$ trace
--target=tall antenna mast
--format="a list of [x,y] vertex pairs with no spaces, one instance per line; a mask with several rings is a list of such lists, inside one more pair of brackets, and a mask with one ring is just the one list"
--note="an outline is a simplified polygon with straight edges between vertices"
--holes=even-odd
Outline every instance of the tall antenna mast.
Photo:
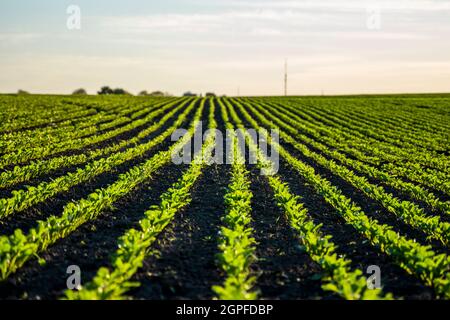
[[287,96],[287,92],[288,76],[288,69],[287,58],[285,61],[285,67],[284,84],[284,95]]

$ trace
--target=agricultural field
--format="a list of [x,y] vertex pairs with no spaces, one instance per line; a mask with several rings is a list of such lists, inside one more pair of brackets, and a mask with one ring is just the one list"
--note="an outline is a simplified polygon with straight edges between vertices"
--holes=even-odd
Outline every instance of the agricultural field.
[[[207,98],[185,97],[73,96],[1,95],[0,100],[0,299],[139,299],[162,300],[189,299],[280,299],[284,300],[311,299],[450,299],[450,95],[400,95],[384,96]],[[192,152],[192,162],[176,164],[172,155],[181,153],[198,132],[204,135],[199,152]],[[268,156],[247,129],[260,131],[276,129],[280,137],[265,136],[272,154]],[[218,144],[226,145],[233,161],[223,164],[215,162]],[[185,133],[174,142],[172,134],[183,127]],[[240,148],[240,141],[245,141],[246,149]]]

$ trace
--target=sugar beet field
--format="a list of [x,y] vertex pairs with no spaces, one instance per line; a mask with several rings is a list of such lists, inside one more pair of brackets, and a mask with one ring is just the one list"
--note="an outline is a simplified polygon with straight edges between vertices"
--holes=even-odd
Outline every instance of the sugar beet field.
[[[450,299],[450,147],[450,95],[406,95],[392,96],[221,98],[102,96],[64,96],[2,95],[0,103],[0,299],[378,299]],[[204,133],[201,149],[190,163],[177,164],[171,159],[199,133]],[[241,135],[231,129],[278,129],[279,139],[266,136],[272,156],[265,153],[247,130]],[[227,164],[211,163],[219,144],[226,145],[234,161]],[[172,134],[179,128],[186,129],[180,139],[173,141]],[[231,132],[227,139],[208,129]],[[247,149],[239,148],[239,140],[245,141]],[[276,152],[280,156],[277,164],[272,157]],[[257,161],[246,161],[252,155]]]

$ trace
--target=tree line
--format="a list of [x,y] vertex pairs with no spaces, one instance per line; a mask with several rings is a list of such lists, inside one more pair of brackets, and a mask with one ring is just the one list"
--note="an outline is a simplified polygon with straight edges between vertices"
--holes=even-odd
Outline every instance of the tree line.
[[[112,88],[109,86],[104,86],[96,93],[99,95],[133,95],[126,90],[122,88]],[[162,97],[173,96],[169,93],[165,92],[157,90],[157,91],[148,92],[147,90],[142,90],[144,91],[139,92],[138,96],[145,96]],[[87,91],[83,88],[80,88],[73,91],[71,95],[88,95]],[[183,94],[183,96],[198,96],[202,97],[202,94],[198,94],[188,91]],[[19,95],[26,95],[30,93],[21,89],[16,93]],[[212,92],[208,92],[204,95],[207,97],[214,97],[217,95]]]

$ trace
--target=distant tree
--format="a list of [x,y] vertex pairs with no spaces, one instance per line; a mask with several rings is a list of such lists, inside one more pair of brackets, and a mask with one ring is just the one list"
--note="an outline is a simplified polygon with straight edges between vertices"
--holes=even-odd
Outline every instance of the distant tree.
[[171,96],[170,94],[162,91],[154,91],[150,93],[149,93],[145,90],[144,90],[139,93],[140,96],[149,96],[158,97]]
[[17,93],[19,95],[27,95],[30,93],[24,90],[20,89],[19,89]]
[[103,86],[99,92],[98,90],[98,94],[101,95],[109,95],[113,94],[113,89],[112,89],[108,86],[104,86],[104,88]]
[[208,92],[204,95],[207,97],[216,97],[216,94],[211,92]]
[[186,97],[195,97],[198,95],[194,93],[193,93],[190,91],[187,92],[182,95]]
[[85,89],[81,88],[80,88],[76,90],[71,94],[74,95],[87,95],[87,93]]
[[130,95],[130,93],[125,90],[121,88],[117,88],[113,90],[113,94],[118,95]]
[[113,89],[108,86],[103,86],[99,92],[98,90],[98,94],[101,95],[130,95],[130,93],[125,90],[121,88],[119,88]]
[[151,93],[150,96],[161,97],[165,96],[165,93],[161,91],[155,91]]

